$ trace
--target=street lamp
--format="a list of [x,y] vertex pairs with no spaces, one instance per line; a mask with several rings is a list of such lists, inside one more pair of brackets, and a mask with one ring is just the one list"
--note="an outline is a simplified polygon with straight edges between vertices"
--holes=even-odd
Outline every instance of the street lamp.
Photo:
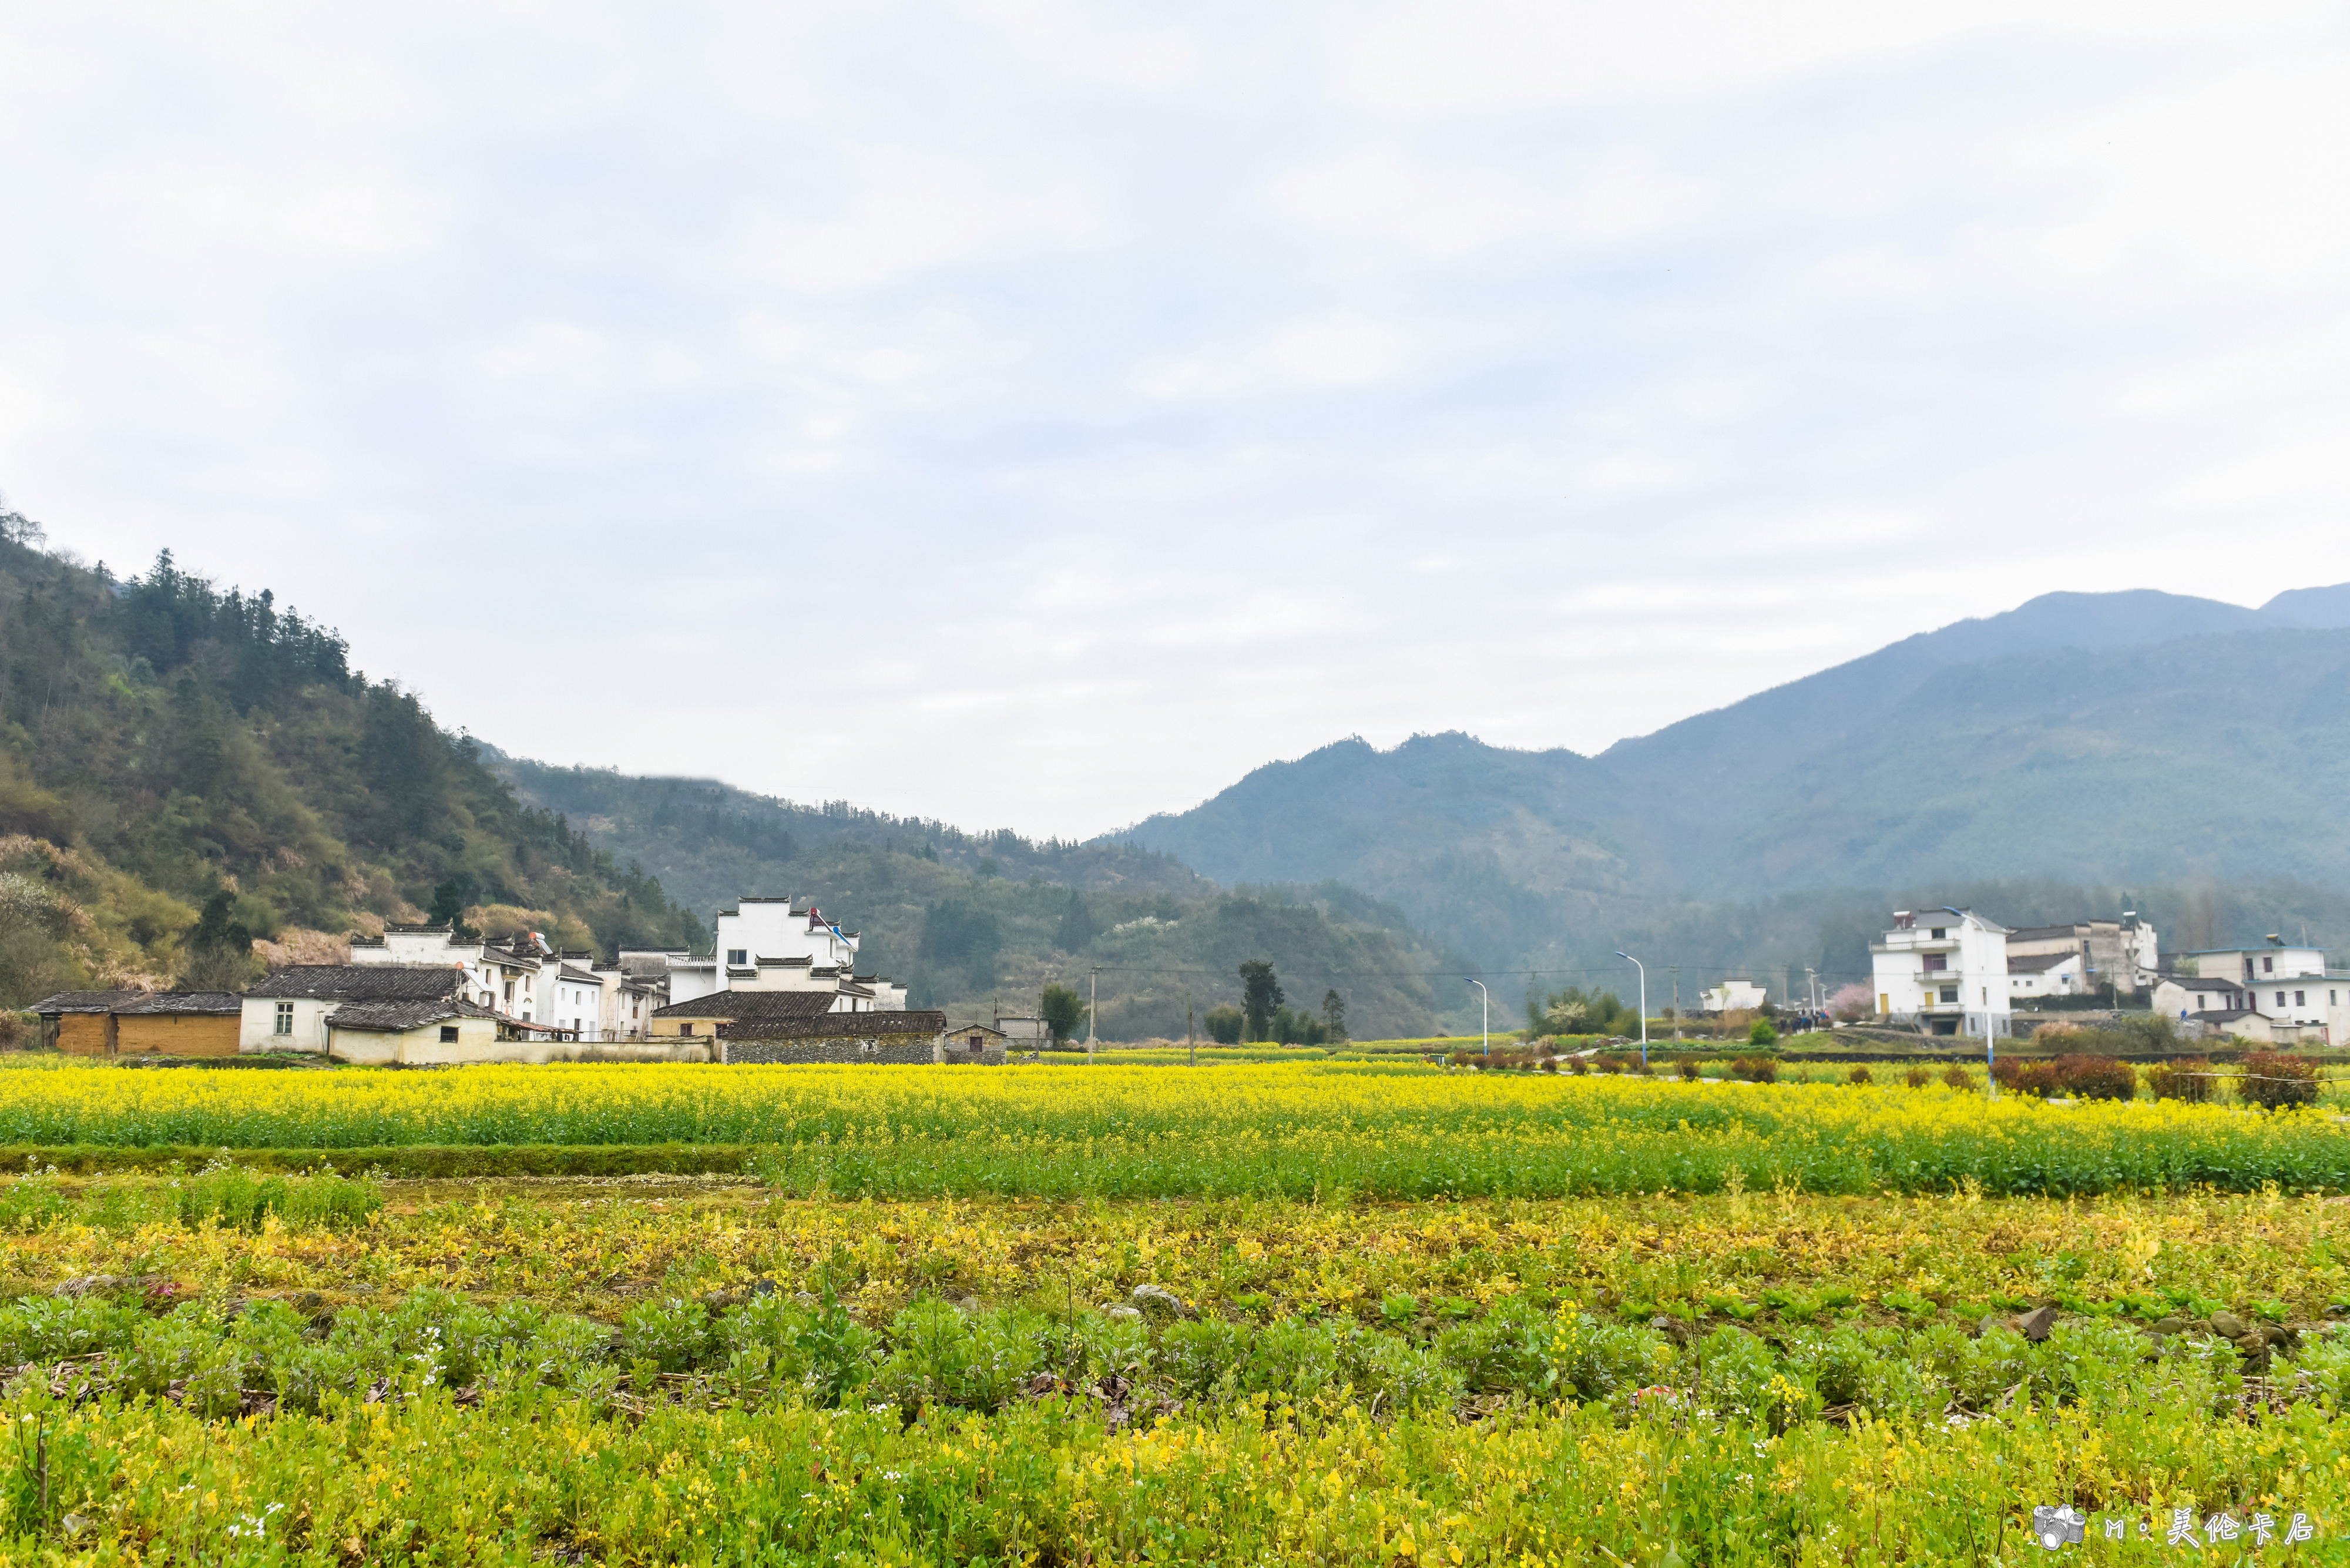
[[1464,982],[1475,985],[1483,996],[1483,1029],[1484,1033],[1483,1052],[1485,1058],[1490,1062],[1490,995],[1482,982],[1469,977],[1464,977]]
[[1645,968],[1637,959],[1633,959],[1629,954],[1618,950],[1615,954],[1634,962],[1639,973],[1639,1007],[1641,1028],[1641,1051],[1642,1071],[1646,1073],[1648,1065],[1648,1054],[1647,1012],[1645,1002]]

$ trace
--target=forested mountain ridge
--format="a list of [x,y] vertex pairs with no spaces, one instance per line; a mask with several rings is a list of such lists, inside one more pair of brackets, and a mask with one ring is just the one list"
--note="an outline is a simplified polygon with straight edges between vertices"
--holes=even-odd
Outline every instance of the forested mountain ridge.
[[328,628],[277,606],[270,592],[224,591],[164,554],[148,573],[121,579],[46,549],[39,527],[15,514],[0,514],[0,1003],[76,985],[160,981],[185,973],[200,907],[224,894],[213,926],[265,939],[291,927],[339,934],[393,919],[484,907],[546,923],[551,936],[578,946],[689,941],[701,929],[648,875],[619,867],[554,814],[524,805],[463,739],[440,729],[415,694],[348,669],[346,644]]
[[1151,817],[1111,838],[1164,851],[1213,877],[1271,874],[1302,881],[1341,880],[1419,912],[1491,967],[1586,963],[1679,909],[1846,888],[1932,888],[1999,878],[2146,884],[2289,879],[2350,888],[2350,815],[2339,805],[2350,770],[2350,594],[2322,588],[2288,592],[2260,610],[2152,591],[2044,595],[2005,615],[1961,622],[1587,756],[1490,747],[1465,734],[1419,735],[1385,753],[1353,739],[1259,769],[1191,811]]
[[1034,1012],[1044,985],[1098,986],[1104,1038],[1180,1037],[1188,1016],[1239,997],[1238,964],[1261,958],[1274,962],[1295,1003],[1317,1009],[1326,991],[1339,991],[1357,1037],[1424,1034],[1467,1023],[1461,954],[1419,934],[1404,912],[1344,886],[1222,888],[1164,855],[1126,845],[1029,840],[1009,832],[971,834],[935,821],[895,817],[837,803],[800,805],[704,779],[649,777],[544,764],[489,753],[490,764],[535,806],[559,813],[604,849],[642,865],[704,919],[742,893],[800,895],[860,934],[859,968],[909,981],[913,1004],[946,1007],[958,1018]]

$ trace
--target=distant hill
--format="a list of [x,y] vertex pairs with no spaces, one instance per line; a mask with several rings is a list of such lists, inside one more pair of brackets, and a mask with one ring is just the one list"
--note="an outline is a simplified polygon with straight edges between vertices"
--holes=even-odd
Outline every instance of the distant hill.
[[201,958],[213,983],[234,983],[252,959],[248,941],[296,929],[338,934],[433,910],[488,909],[577,947],[691,941],[702,929],[648,876],[601,852],[552,813],[528,807],[485,769],[469,742],[441,729],[414,694],[348,670],[344,642],[330,629],[278,606],[270,592],[224,591],[164,555],[144,575],[120,579],[46,549],[40,529],[16,514],[0,514],[0,1005],[19,1005],[55,989],[184,979]]
[[800,805],[707,780],[631,776],[603,770],[560,768],[493,753],[491,763],[527,803],[562,816],[611,855],[645,867],[705,919],[743,892],[806,896],[861,937],[860,967],[909,980],[914,1004],[946,1007],[958,1018],[1033,1012],[1047,982],[1087,988],[1097,967],[1105,1038],[1181,1037],[1187,1012],[1238,1000],[1238,964],[1260,957],[1274,961],[1294,1004],[1318,1006],[1326,990],[1340,992],[1357,1038],[1392,1037],[1467,1026],[1461,957],[1420,935],[1406,914],[1347,887],[1224,889],[1163,854],[1124,845],[1031,841],[1008,833],[972,835],[934,821],[898,818],[841,805]]
[[1492,966],[1585,959],[1607,937],[1685,901],[1737,903],[1809,890],[1915,887],[2022,877],[2101,883],[2289,877],[2350,888],[2350,815],[2341,805],[2350,757],[2350,597],[2348,587],[2287,593],[2260,610],[2151,591],[2045,595],[2003,615],[1961,622],[1588,756],[1493,748],[1462,734],[1418,736],[1386,753],[1352,740],[1260,769],[1191,811],[1150,818],[1113,839],[1165,852],[1211,877],[1342,880],[1394,903]]

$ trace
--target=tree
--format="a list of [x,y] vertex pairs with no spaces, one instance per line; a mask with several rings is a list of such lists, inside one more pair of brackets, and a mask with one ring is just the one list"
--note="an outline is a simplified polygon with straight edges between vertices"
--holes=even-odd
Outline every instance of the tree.
[[1084,1020],[1087,1011],[1084,997],[1073,989],[1056,984],[1048,984],[1044,988],[1040,1001],[1040,1015],[1050,1032],[1055,1044],[1066,1044]]
[[1270,1028],[1274,1015],[1285,1001],[1285,996],[1279,983],[1273,965],[1269,961],[1253,960],[1243,962],[1238,969],[1243,983],[1243,1009],[1246,1023],[1246,1039],[1262,1041],[1270,1037]]
[[1778,1037],[1777,1032],[1768,1018],[1756,1018],[1750,1032],[1750,1044],[1756,1046],[1765,1046],[1774,1044]]
[[460,871],[444,879],[434,887],[427,914],[427,922],[437,925],[445,924],[452,928],[452,935],[459,940],[471,940],[479,934],[461,919],[464,910],[479,901],[479,881],[471,872]]
[[1330,1038],[1327,1025],[1306,1008],[1293,1009],[1284,1005],[1276,1008],[1270,1023],[1269,1037],[1274,1042],[1284,1045],[1318,1045],[1327,1044]]
[[1345,1008],[1344,1000],[1335,989],[1328,989],[1323,1001],[1323,1012],[1327,1032],[1326,1039],[1334,1044],[1347,1040]]
[[1227,1003],[1210,1008],[1204,1015],[1203,1026],[1212,1041],[1224,1044],[1239,1044],[1245,1023],[1245,1016],[1239,1007]]
[[189,990],[241,992],[253,979],[256,965],[250,929],[234,918],[234,896],[224,889],[213,893],[203,907],[198,922],[186,938],[180,987]]
[[1055,946],[1066,952],[1076,952],[1087,946],[1097,933],[1098,927],[1079,891],[1073,888],[1064,908],[1055,936]]

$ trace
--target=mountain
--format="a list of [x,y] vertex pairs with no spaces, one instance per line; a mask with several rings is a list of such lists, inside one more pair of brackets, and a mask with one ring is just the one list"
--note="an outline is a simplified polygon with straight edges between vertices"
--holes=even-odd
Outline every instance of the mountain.
[[801,805],[704,779],[643,777],[514,759],[484,749],[490,763],[525,803],[560,816],[608,853],[643,867],[703,917],[746,892],[805,896],[860,937],[859,968],[907,979],[913,1004],[945,1007],[962,1018],[1033,1012],[1045,984],[1097,985],[1105,1038],[1182,1037],[1188,1015],[1238,998],[1237,965],[1258,957],[1273,961],[1295,1003],[1317,1008],[1326,991],[1339,991],[1357,1038],[1420,1035],[1469,1024],[1461,954],[1419,934],[1415,919],[1347,887],[1223,888],[1164,854],[1116,843],[1035,842],[1007,832],[972,835],[935,821],[893,817],[837,803]]
[[234,982],[252,963],[250,940],[339,934],[437,912],[541,929],[568,946],[690,942],[702,929],[646,874],[616,862],[553,814],[522,804],[464,741],[441,729],[413,693],[348,670],[342,639],[260,593],[224,592],[164,554],[146,575],[120,580],[47,549],[36,524],[0,514],[0,1004],[20,1004],[55,989],[184,978],[201,961],[214,982]]
[[2047,594],[2003,615],[1957,623],[1588,756],[1493,748],[1463,734],[1416,736],[1388,753],[1346,740],[1295,761],[1265,765],[1191,812],[1151,817],[1113,839],[1167,853],[1212,877],[1260,875],[1346,882],[1402,907],[1492,967],[1582,961],[1679,904],[1731,905],[1808,890],[1914,887],[2022,877],[2149,883],[2282,877],[2350,887],[2350,817],[2338,805],[2350,761],[2350,587],[2287,593],[2260,610],[2151,591]]

